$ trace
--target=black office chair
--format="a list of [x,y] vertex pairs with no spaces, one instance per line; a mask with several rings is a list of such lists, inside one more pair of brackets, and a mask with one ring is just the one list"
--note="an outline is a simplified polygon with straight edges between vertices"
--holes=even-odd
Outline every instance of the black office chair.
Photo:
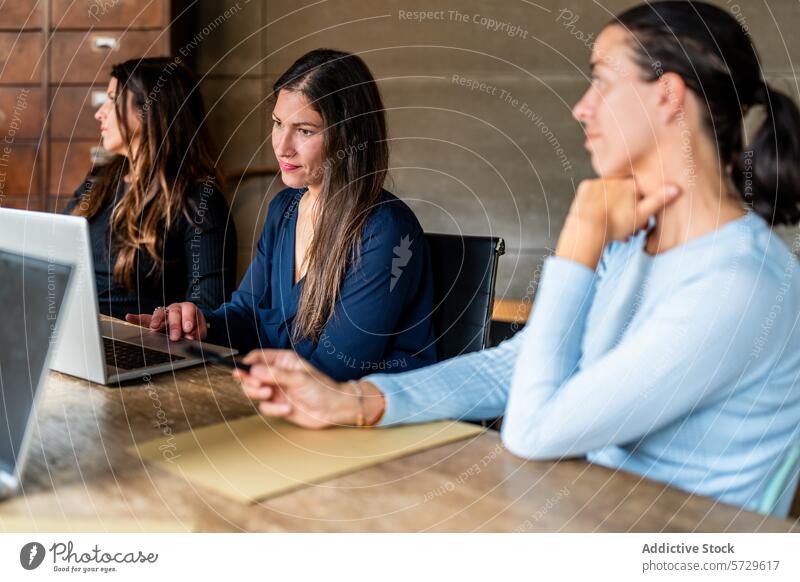
[[498,262],[499,257],[506,251],[503,238],[493,237],[467,236],[439,234],[426,234],[431,254],[434,284],[434,310],[433,315],[439,361],[465,353],[481,350],[489,345],[490,329]]

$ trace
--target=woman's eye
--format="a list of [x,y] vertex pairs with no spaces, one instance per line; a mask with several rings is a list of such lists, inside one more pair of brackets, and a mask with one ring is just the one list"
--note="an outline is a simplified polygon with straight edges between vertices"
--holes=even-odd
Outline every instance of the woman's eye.
[[273,119],[273,126],[277,128],[281,127],[281,125],[282,125],[280,121]]
[[299,129],[298,131],[305,137],[309,137],[314,134],[313,133],[311,130],[304,129]]

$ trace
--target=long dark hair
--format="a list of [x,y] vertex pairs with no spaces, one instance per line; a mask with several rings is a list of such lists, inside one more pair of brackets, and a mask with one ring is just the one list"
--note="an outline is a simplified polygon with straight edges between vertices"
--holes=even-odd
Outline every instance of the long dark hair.
[[162,248],[167,231],[182,212],[188,217],[187,196],[189,189],[200,184],[222,188],[222,178],[215,159],[209,133],[205,123],[206,111],[196,80],[190,70],[179,61],[164,57],[129,60],[113,66],[111,76],[117,80],[117,94],[114,106],[122,139],[129,147],[133,137],[129,125],[130,116],[137,115],[141,123],[139,145],[132,158],[117,155],[95,172],[96,177],[73,212],[91,218],[115,196],[119,182],[129,173],[131,177],[130,189],[113,207],[111,222],[111,242],[118,254],[114,268],[114,281],[131,289],[135,286],[136,259],[138,251],[144,249],[153,261],[152,270],[160,272],[163,268]]
[[[609,25],[620,25],[632,33],[632,45],[645,80],[654,81],[665,72],[677,73],[705,105],[707,129],[715,139],[721,164],[728,171],[743,201],[772,224],[793,224],[800,220],[800,112],[789,96],[770,87],[762,77],[759,57],[746,30],[725,10],[707,3],[683,0],[638,5],[619,14]],[[767,117],[748,143],[744,143],[743,117],[750,108],[759,105],[764,107]]]
[[331,317],[348,264],[357,262],[360,256],[360,244],[364,226],[369,214],[379,203],[388,165],[388,147],[384,107],[375,79],[362,59],[349,53],[320,48],[303,55],[273,85],[273,98],[282,90],[298,92],[305,96],[311,107],[319,113],[323,121],[325,161],[321,168],[321,210],[308,251],[307,268],[293,328],[294,339],[307,338],[318,340],[325,325]]

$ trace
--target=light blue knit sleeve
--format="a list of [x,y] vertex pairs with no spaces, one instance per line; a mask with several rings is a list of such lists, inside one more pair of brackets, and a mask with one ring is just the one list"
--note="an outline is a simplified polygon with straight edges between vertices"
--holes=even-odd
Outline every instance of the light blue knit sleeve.
[[417,423],[443,419],[483,420],[503,415],[515,362],[521,345],[527,332],[525,327],[513,338],[504,342],[497,347],[456,357],[425,368],[398,374],[376,374],[363,378],[375,385],[384,393],[386,408],[379,427],[403,423]]
[[[775,281],[744,264],[730,272],[701,273],[665,294],[653,312],[620,339],[619,343],[598,359],[585,366],[580,363],[583,335],[592,295],[594,272],[576,263],[555,257],[549,259],[514,373],[502,429],[502,441],[512,453],[531,459],[548,459],[579,455],[609,446],[630,444],[702,409],[706,405],[729,397],[747,372],[753,343],[753,330],[758,330],[768,313],[770,303],[762,299],[774,293]],[[623,328],[621,322],[609,322],[607,315],[605,324]]]
[[[511,339],[494,348],[457,357],[419,370],[389,375],[373,375],[363,378],[375,385],[385,394],[386,408],[379,426],[403,423],[417,423],[443,419],[481,420],[495,418],[504,415],[515,365],[521,348],[532,331],[530,323]],[[594,272],[571,262],[549,258],[546,262],[536,300],[537,306],[541,296],[550,296],[546,304],[561,301],[567,306],[575,301],[587,310],[590,303]],[[558,318],[546,320],[539,323],[560,325]],[[570,346],[570,353],[577,351],[577,346]],[[552,333],[561,333],[558,327]]]

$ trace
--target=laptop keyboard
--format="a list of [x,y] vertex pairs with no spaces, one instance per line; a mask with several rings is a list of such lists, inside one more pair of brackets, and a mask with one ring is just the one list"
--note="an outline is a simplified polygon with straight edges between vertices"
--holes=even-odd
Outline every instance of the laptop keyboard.
[[119,369],[130,370],[172,362],[184,360],[185,358],[176,354],[172,354],[112,339],[113,338],[103,337],[106,363],[114,366]]

